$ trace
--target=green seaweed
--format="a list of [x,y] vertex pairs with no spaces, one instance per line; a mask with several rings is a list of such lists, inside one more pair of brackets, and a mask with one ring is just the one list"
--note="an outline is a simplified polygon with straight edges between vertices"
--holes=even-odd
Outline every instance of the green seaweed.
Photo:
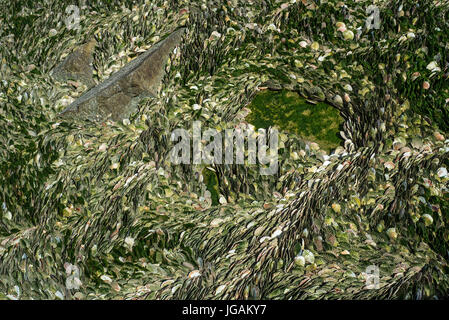
[[218,205],[219,201],[219,196],[218,179],[215,173],[211,170],[207,168],[205,168],[202,172],[204,178],[204,182],[208,191],[211,193],[212,205]]
[[280,130],[284,130],[290,133],[295,133],[305,140],[316,142],[325,150],[329,151],[339,146],[342,140],[339,136],[340,127],[343,121],[338,110],[327,104],[322,102],[315,104],[309,103],[297,93],[291,91],[284,90],[280,91],[263,91],[255,96],[249,106],[251,111],[246,120],[257,128],[267,128],[270,126],[277,126]]

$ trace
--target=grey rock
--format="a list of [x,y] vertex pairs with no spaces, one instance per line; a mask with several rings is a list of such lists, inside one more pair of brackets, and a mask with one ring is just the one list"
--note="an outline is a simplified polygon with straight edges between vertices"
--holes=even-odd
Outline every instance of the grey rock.
[[95,86],[95,82],[93,80],[93,69],[92,65],[93,59],[93,51],[96,45],[96,41],[93,37],[90,41],[82,45],[76,49],[70,54],[58,65],[53,69],[51,73],[52,77],[61,82],[71,80],[71,79],[83,82],[89,87]]
[[166,38],[159,42],[104,81],[86,92],[59,114],[64,118],[87,118],[93,120],[104,120],[110,118],[116,121],[126,118],[130,114],[135,111],[138,103],[142,98],[150,96],[156,96],[158,91],[159,86],[165,71],[164,67],[169,56],[172,51],[181,41],[185,28],[182,28],[175,31]]

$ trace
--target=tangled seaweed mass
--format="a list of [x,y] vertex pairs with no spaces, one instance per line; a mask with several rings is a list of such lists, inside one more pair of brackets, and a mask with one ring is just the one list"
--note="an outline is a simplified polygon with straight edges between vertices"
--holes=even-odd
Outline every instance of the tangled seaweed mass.
[[[449,14],[449,1],[375,1],[372,15],[373,1],[251,0],[201,0],[103,1],[0,1],[0,299],[431,299],[449,297]],[[170,161],[171,133],[177,128],[190,129],[194,121],[219,130],[247,125],[264,114],[260,94],[298,97],[310,105],[300,115],[314,113],[314,107],[339,111],[328,126],[334,128],[331,147],[321,147],[317,121],[308,123],[309,137],[301,136],[301,130],[283,130],[279,121],[271,124],[279,128],[278,169],[274,175],[263,175],[255,164],[175,164]],[[370,270],[376,270],[377,282],[370,282]],[[258,110],[251,105],[258,99]]]

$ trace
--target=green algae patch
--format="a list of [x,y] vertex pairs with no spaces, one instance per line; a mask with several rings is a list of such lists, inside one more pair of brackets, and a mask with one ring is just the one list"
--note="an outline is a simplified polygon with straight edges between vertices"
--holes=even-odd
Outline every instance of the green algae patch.
[[257,128],[267,128],[270,126],[276,126],[281,130],[296,134],[305,140],[318,143],[322,149],[329,151],[339,146],[342,140],[339,136],[340,127],[343,121],[338,110],[331,106],[322,102],[315,104],[309,103],[297,93],[285,90],[279,91],[267,91],[269,90],[258,93],[248,107],[251,111],[246,120]]

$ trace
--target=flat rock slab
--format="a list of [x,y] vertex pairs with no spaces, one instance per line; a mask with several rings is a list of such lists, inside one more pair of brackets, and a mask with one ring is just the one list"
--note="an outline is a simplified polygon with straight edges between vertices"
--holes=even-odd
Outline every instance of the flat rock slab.
[[95,82],[93,80],[93,69],[92,65],[93,59],[93,51],[96,45],[96,39],[91,39],[90,41],[82,45],[70,54],[58,65],[53,69],[51,75],[57,80],[61,82],[71,80],[78,80],[84,83],[89,87],[95,86]]
[[104,120],[110,118],[117,121],[125,118],[134,111],[138,103],[143,97],[150,96],[156,96],[158,91],[159,86],[165,71],[165,65],[170,54],[173,50],[180,42],[185,31],[185,27],[175,31],[166,38],[156,44],[143,54],[136,58],[106,80],[86,92],[59,114],[64,118],[86,118],[92,120]]

